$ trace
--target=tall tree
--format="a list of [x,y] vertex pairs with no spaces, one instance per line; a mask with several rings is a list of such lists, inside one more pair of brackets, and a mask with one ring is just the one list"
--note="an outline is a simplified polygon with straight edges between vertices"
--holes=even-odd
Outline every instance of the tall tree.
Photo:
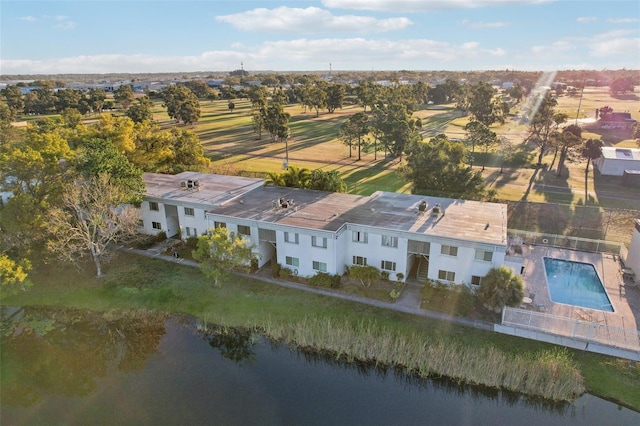
[[112,183],[113,178],[104,172],[87,180],[80,180],[68,188],[63,196],[60,206],[52,209],[49,213],[49,222],[50,240],[47,247],[64,261],[77,264],[80,260],[89,254],[94,263],[97,277],[102,277],[102,263],[107,257],[114,244],[118,244],[131,238],[136,234],[139,218],[137,210],[131,205],[126,204],[130,199],[130,193],[122,187]]
[[131,85],[126,85],[122,84],[114,93],[114,100],[120,105],[122,109],[126,111],[129,107],[135,100],[134,93],[133,89]]
[[538,94],[534,104],[538,106],[531,112],[532,116],[530,117],[528,135],[525,141],[532,141],[539,149],[537,165],[539,168],[542,164],[542,159],[552,143],[550,137],[553,131],[557,128],[557,124],[554,120],[555,108],[557,105],[557,101],[550,91],[548,91],[544,94]]
[[101,114],[105,103],[106,97],[106,93],[103,89],[99,88],[89,88],[89,105],[94,112]]
[[485,154],[482,166],[482,172],[485,168],[486,159],[489,149],[498,142],[497,134],[489,129],[486,125],[476,120],[472,120],[463,128],[467,133],[467,140],[472,142],[471,165],[473,165],[475,147],[478,146],[482,148]]
[[153,116],[152,103],[147,95],[138,99],[138,101],[129,107],[125,115],[130,118],[134,123],[140,123],[146,120],[153,120]]
[[352,146],[357,144],[358,152],[358,160],[361,160],[361,148],[367,145],[365,137],[369,132],[369,120],[367,114],[363,112],[358,112],[347,119],[341,126],[339,132],[339,137],[345,145],[349,146],[349,157],[352,157]]
[[474,119],[488,127],[497,122],[504,123],[504,112],[500,101],[493,96],[495,96],[495,92],[492,86],[485,82],[480,82],[470,86],[469,91],[469,112],[473,115]]
[[414,141],[407,147],[406,165],[401,170],[402,176],[412,184],[412,193],[417,194],[432,195],[468,199],[475,199],[484,195],[484,184],[480,170],[474,173],[470,167],[465,164],[465,146],[460,142],[454,142],[449,140],[446,135],[441,134],[431,139],[427,144],[421,141]]
[[243,236],[238,234],[223,227],[219,227],[214,229],[210,229],[208,234],[199,236],[198,238],[197,249],[193,251],[192,255],[199,263],[200,268],[204,275],[213,280],[214,287],[219,287],[223,279],[228,275],[231,270],[239,268],[248,268],[254,256],[252,252],[252,246],[249,246]]
[[288,124],[290,117],[290,113],[286,112],[281,104],[273,103],[264,110],[264,127],[271,136],[272,141],[276,141],[279,137],[282,142],[281,136],[285,135],[288,131]]
[[344,107],[343,105],[345,94],[345,89],[344,85],[340,84],[332,84],[327,87],[326,94],[327,92],[327,98],[326,105],[329,113],[333,113],[336,109]]
[[18,86],[14,85],[8,85],[6,88],[1,90],[0,93],[5,100],[8,107],[11,112],[11,121],[14,121],[16,119],[17,115],[22,113],[25,105],[23,97],[22,92]]
[[356,88],[356,93],[359,103],[363,108],[363,112],[366,112],[367,106],[372,107],[374,106],[378,95],[379,89],[378,85],[370,81],[362,81]]
[[327,107],[327,94],[324,90],[317,86],[313,86],[306,95],[305,104],[316,111],[316,117],[320,116],[319,115],[319,109]]
[[557,176],[561,176],[565,162],[572,149],[582,144],[582,131],[581,127],[575,124],[572,124],[564,128],[557,139],[557,142],[560,146],[560,156],[557,169]]
[[114,144],[109,140],[97,138],[93,138],[84,141],[82,145],[78,148],[78,155],[76,168],[83,178],[88,181],[99,176],[108,176],[109,183],[122,190],[127,196],[126,202],[134,204],[140,204],[145,193],[145,186],[142,176],[142,170],[136,167],[122,154],[118,150]]
[[592,161],[598,158],[602,155],[602,148],[604,145],[601,139],[588,139],[585,144],[582,150],[582,156],[587,159],[587,163],[585,171],[585,177],[589,172],[589,166]]
[[163,95],[164,105],[167,109],[168,115],[175,120],[184,122],[185,124],[192,124],[197,122],[201,114],[199,101],[193,92],[184,86],[170,86],[165,89]]

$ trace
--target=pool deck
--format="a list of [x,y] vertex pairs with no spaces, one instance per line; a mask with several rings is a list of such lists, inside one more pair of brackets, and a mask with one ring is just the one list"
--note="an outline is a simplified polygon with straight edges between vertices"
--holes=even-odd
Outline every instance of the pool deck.
[[[528,309],[544,312],[554,315],[603,324],[608,326],[640,331],[640,285],[624,280],[622,272],[623,266],[618,256],[602,253],[591,253],[540,246],[533,246],[525,245],[523,251],[525,272],[522,276],[525,287],[525,296],[534,295],[532,303],[522,306]],[[549,293],[547,285],[543,257],[549,257],[593,264],[596,269],[615,311],[609,312],[552,302]]]

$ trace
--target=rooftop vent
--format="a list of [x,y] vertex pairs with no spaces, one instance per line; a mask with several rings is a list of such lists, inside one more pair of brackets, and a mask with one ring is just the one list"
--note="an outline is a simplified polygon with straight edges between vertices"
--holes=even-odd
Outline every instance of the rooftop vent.
[[418,209],[421,212],[425,212],[427,208],[427,204],[424,200],[419,204]]
[[441,212],[441,207],[440,203],[436,203],[433,208],[432,211],[432,216],[438,216]]

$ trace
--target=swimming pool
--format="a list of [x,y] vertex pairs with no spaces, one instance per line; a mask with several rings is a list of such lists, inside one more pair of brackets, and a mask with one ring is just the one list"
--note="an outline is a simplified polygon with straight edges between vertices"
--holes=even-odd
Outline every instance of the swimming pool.
[[593,264],[553,258],[543,257],[547,281],[550,297],[553,302],[566,304],[610,312],[615,312],[602,283]]

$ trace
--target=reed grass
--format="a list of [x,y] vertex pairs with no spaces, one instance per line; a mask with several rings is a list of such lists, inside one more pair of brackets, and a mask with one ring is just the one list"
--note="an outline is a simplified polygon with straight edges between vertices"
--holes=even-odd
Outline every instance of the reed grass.
[[408,373],[414,373],[423,378],[434,376],[444,376],[461,382],[509,390],[556,401],[571,401],[585,392],[584,380],[566,350],[547,350],[527,356],[507,354],[492,346],[474,347],[457,342],[424,337],[417,334],[403,335],[391,329],[379,326],[374,320],[362,321],[356,324],[340,323],[330,319],[315,319],[307,318],[300,322],[288,324],[266,321],[260,328],[269,338],[282,341],[307,349],[330,352],[338,359],[344,359],[350,362],[357,360],[373,363],[377,366],[390,366],[403,369]]

